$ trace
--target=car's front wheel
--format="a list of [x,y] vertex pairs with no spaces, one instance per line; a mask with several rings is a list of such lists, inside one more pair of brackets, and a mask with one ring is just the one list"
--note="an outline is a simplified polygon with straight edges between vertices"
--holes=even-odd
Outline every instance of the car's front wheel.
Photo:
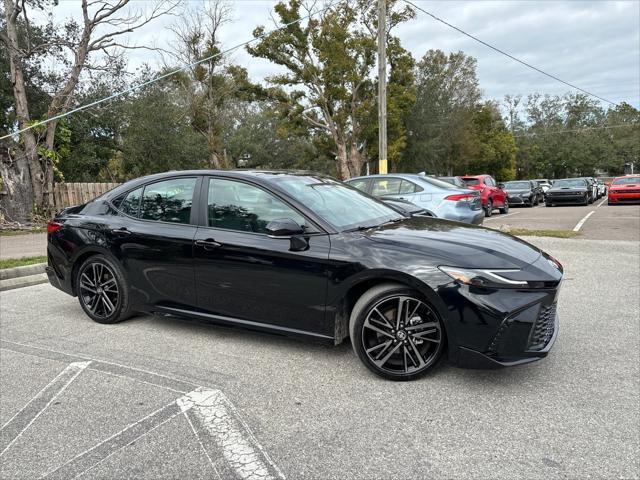
[[77,271],[76,284],[76,290],[81,307],[90,318],[99,323],[110,324],[119,322],[131,316],[128,288],[124,274],[118,265],[103,255],[98,255],[87,258]]
[[445,341],[445,333],[441,319],[435,310],[419,292],[400,284],[386,283],[372,288],[362,295],[353,308],[350,320],[350,336],[354,350],[365,366],[378,375],[388,379],[400,381],[412,380],[425,374],[436,365],[443,352]]

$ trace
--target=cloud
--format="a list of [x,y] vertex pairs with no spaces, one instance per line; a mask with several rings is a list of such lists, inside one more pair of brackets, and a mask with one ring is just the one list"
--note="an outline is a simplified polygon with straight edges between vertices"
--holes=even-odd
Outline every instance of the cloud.
[[[615,102],[626,101],[636,106],[640,106],[640,2],[634,1],[426,1],[414,0],[418,5],[462,29],[558,77]],[[480,84],[487,98],[500,100],[507,94],[526,94],[534,92],[560,94],[570,91],[568,87],[495,52],[418,11],[415,19],[400,26],[394,32],[417,60],[429,49],[440,49],[446,52],[461,50],[477,59]],[[238,0],[232,3],[234,21],[222,29],[221,36],[224,48],[228,48],[252,38],[252,32],[257,25],[273,28],[273,0]],[[169,48],[173,37],[168,29],[173,18],[165,17],[140,30],[130,42]],[[243,48],[232,53],[232,60],[246,68],[254,82],[273,74],[281,72],[281,68],[264,60],[252,58]],[[133,50],[129,56],[132,69],[144,63],[159,65],[159,55],[143,50]],[[62,1],[56,11],[57,18],[71,17],[80,18],[79,1]],[[137,7],[142,3],[132,2]]]

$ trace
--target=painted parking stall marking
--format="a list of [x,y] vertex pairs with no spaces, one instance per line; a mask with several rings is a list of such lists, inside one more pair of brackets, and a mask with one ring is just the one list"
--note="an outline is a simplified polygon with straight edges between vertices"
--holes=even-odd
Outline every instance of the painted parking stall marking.
[[187,417],[194,432],[198,437],[201,445],[216,472],[223,478],[239,478],[243,480],[268,480],[285,478],[282,473],[250,432],[231,403],[221,391],[204,388],[199,388],[176,401]]
[[589,217],[595,213],[595,210],[593,210],[586,215],[579,221],[573,229],[574,233],[575,232],[581,231],[580,230],[584,224],[589,218]]
[[[285,476],[258,441],[231,402],[220,389],[199,386],[191,382],[116,363],[85,357],[87,361],[75,361],[71,363],[21,410],[0,429],[2,454],[25,432],[46,409],[78,376],[84,369],[126,378],[181,394],[179,398],[131,424],[104,440],[80,453],[64,464],[47,471],[42,478],[51,479],[71,479],[79,477],[119,451],[173,419],[183,418],[189,424],[211,466],[211,478],[247,480],[285,480]],[[61,361],[78,360],[82,356],[35,346],[2,340],[0,348],[22,354]]]
[[90,365],[90,361],[83,362],[74,362],[70,364],[34,397],[0,429],[0,458],[9,448],[37,419],[51,404],[78,376],[85,369]]

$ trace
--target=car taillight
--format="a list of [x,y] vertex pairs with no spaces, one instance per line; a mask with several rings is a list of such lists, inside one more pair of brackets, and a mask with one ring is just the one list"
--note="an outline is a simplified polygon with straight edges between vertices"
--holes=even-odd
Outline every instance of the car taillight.
[[446,197],[445,196],[445,200],[458,201],[473,201],[473,200],[476,196],[472,194],[453,194],[455,195],[450,195]]
[[47,232],[50,233],[54,233],[62,229],[63,228],[63,224],[57,222],[51,221],[50,220],[47,224]]

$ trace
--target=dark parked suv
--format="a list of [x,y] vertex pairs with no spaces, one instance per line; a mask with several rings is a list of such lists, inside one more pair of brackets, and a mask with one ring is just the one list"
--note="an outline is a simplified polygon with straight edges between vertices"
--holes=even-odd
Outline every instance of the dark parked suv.
[[86,204],[64,210],[48,224],[48,277],[53,286],[79,298],[80,306],[91,319],[104,325],[123,321],[137,311],[172,316],[338,344],[350,337],[354,350],[366,367],[380,376],[395,380],[411,380],[431,370],[445,353],[456,365],[480,367],[510,366],[545,358],[558,334],[556,303],[564,270],[557,260],[522,240],[494,230],[436,218],[404,216],[369,195],[327,176],[303,172],[227,171],[168,172],[130,181]]

